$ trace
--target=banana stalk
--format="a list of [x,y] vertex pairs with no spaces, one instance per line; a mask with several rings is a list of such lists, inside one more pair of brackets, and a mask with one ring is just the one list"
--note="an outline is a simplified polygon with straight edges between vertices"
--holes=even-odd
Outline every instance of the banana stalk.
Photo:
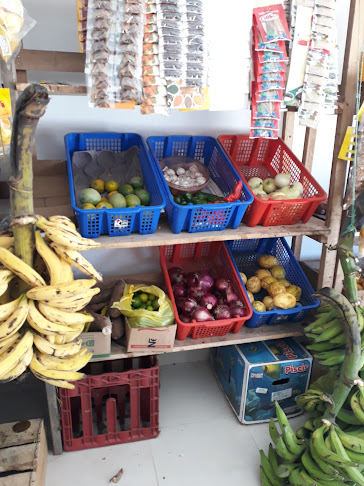
[[14,241],[14,251],[17,256],[30,266],[33,266],[33,257],[35,245],[34,236],[34,226],[31,221],[27,224],[23,224],[27,220],[21,219],[33,215],[34,210],[33,203],[33,181],[32,158],[32,150],[34,139],[34,135],[39,119],[45,112],[46,107],[49,101],[47,90],[43,87],[37,84],[32,84],[26,88],[17,100],[13,125],[13,130],[11,143],[10,164],[11,175],[8,181],[10,191],[11,213],[12,219],[16,219],[13,227]]

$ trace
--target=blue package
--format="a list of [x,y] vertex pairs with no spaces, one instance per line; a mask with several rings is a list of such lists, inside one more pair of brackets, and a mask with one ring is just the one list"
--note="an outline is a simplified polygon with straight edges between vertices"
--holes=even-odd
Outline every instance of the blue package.
[[240,422],[247,424],[269,421],[271,417],[275,417],[275,407],[274,402],[278,401],[285,412],[289,417],[301,413],[296,403],[296,397],[305,392],[308,387],[312,363],[312,356],[299,344],[292,337],[283,339],[221,347],[212,350],[211,355],[212,366],[218,380]]

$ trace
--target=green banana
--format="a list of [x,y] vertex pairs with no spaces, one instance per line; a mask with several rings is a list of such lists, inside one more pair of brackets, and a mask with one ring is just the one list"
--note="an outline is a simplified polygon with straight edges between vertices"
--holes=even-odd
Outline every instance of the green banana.
[[346,408],[341,408],[336,417],[347,424],[354,425],[361,425],[361,423],[357,418],[352,410],[344,409]]
[[304,439],[308,437],[308,434],[307,429],[303,428],[305,427],[300,427],[296,432],[296,436],[301,439]]
[[342,332],[342,328],[340,323],[335,324],[337,325],[332,326],[324,331],[323,333],[316,337],[315,341],[316,343],[320,342],[327,341],[335,337]]
[[317,308],[316,309],[316,313],[321,314],[327,313],[333,310],[333,307],[330,305],[326,305],[324,306],[320,306]]
[[328,477],[333,476],[337,477],[339,475],[339,471],[334,467],[319,456],[319,455],[314,448],[311,440],[309,446],[311,455],[313,459],[322,471],[328,475]]
[[343,334],[339,334],[334,338],[330,339],[329,343],[333,345],[339,345],[344,346],[345,344],[345,335]]
[[309,486],[318,485],[318,484],[317,480],[313,479],[303,467],[299,472],[301,479],[302,477],[303,484]]
[[310,332],[315,334],[318,335],[322,334],[325,331],[334,327],[338,325],[341,327],[339,319],[335,319],[318,326],[317,326],[310,331]]
[[313,425],[313,420],[314,419],[310,418],[305,421],[304,426],[307,430],[314,432],[315,430],[314,423]]
[[[330,436],[331,442],[336,453],[341,455],[344,459],[351,462],[349,457],[345,450],[344,446],[335,429],[331,428],[330,432]],[[355,467],[345,467],[343,468],[348,477],[358,485],[364,486],[364,476],[361,474],[356,465]]]
[[309,483],[309,485],[303,481],[303,479],[301,476],[300,472],[300,468],[299,467],[293,469],[289,476],[289,484],[292,486],[311,486],[313,485]]
[[[364,439],[348,434],[342,431],[338,428],[336,428],[337,435],[338,435],[343,445],[346,449],[352,450],[359,453],[364,453]],[[354,463],[349,465],[354,466]]]
[[279,437],[279,434],[273,418],[272,416],[269,423],[269,433],[272,440],[275,445]]
[[358,390],[352,395],[350,403],[352,409],[355,416],[361,424],[364,424],[364,411],[361,406],[359,399],[359,397],[360,391]]
[[290,452],[295,455],[299,455],[305,450],[305,446],[301,440],[297,439],[295,434],[293,431],[285,414],[278,402],[275,402],[276,413],[277,417],[281,430],[283,439],[289,451]]
[[262,486],[272,486],[262,467],[261,465],[260,467],[260,477]]
[[280,479],[277,475],[265,454],[263,450],[259,450],[261,460],[261,464],[266,475],[269,480],[273,486],[284,486],[285,482]]
[[276,451],[271,443],[269,445],[268,455],[268,459],[270,463],[274,470],[275,471],[276,471],[279,465],[278,460],[278,456]]
[[[361,406],[363,410],[364,408],[364,387],[362,386],[358,386],[359,392],[359,398],[360,406]],[[364,357],[364,352],[362,354]]]
[[332,358],[344,359],[345,355],[345,350],[341,349],[336,349],[334,350],[328,351],[319,353],[315,355],[316,358],[324,360]]
[[288,462],[294,462],[299,458],[299,454],[294,454],[289,451],[281,435],[279,437],[275,445],[276,445],[277,452],[280,457],[284,460]]
[[346,453],[351,461],[352,461],[358,464],[359,465],[364,465],[364,454],[359,453],[351,450],[345,449]]
[[294,469],[300,466],[296,463],[282,463],[277,469],[276,473],[278,477],[283,478],[288,478],[293,470]]
[[335,309],[331,309],[330,311],[325,313],[321,313],[319,317],[314,321],[312,323],[305,327],[305,331],[312,331],[312,330],[333,320],[337,317],[337,313]]
[[302,463],[307,472],[315,479],[318,480],[326,480],[328,477],[326,473],[324,473],[316,463],[312,457],[308,449],[307,448],[301,458]]
[[322,459],[331,464],[338,467],[349,466],[355,467],[355,463],[345,459],[340,455],[332,451],[326,446],[325,442],[324,435],[328,430],[328,426],[324,424],[314,431],[312,435],[311,440],[313,448]]
[[314,343],[306,346],[306,347],[309,351],[318,352],[328,351],[332,350],[334,346],[332,345],[330,341],[328,342]]

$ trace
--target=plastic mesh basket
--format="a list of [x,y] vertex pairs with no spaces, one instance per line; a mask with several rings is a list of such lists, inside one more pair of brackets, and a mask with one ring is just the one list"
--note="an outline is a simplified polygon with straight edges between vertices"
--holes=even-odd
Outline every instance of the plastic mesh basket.
[[[225,243],[229,252],[233,263],[237,271],[245,273],[248,278],[254,275],[259,268],[258,261],[259,257],[263,254],[272,255],[278,259],[279,263],[286,271],[286,279],[293,284],[299,286],[302,290],[302,295],[300,300],[301,306],[297,305],[295,308],[286,310],[276,309],[262,313],[253,310],[252,318],[246,324],[247,327],[259,327],[265,323],[270,325],[280,323],[287,320],[296,322],[302,320],[309,311],[319,305],[319,300],[312,298],[314,291],[295,256],[284,238],[272,238],[268,239],[236,240]],[[269,294],[263,289],[253,297],[257,300],[262,301],[265,296]]]
[[[229,254],[223,242],[207,242],[205,243],[195,243],[160,247],[160,254],[161,266],[164,276],[168,292],[172,302],[177,323],[177,339],[184,340],[190,335],[193,339],[216,336],[223,336],[230,332],[237,333],[241,328],[247,319],[251,318],[252,310],[249,301],[243,288],[239,277],[230,258]],[[225,320],[219,320],[208,322],[199,322],[185,323],[180,321],[168,273],[168,269],[174,266],[179,266],[186,273],[199,271],[200,270],[209,272],[213,278],[225,278],[231,281],[233,288],[243,303],[246,314],[244,317],[237,317]]]
[[[159,433],[158,423],[159,417],[159,367],[157,358],[153,356],[120,360],[115,362],[95,363],[89,363],[85,369],[87,376],[83,379],[74,383],[76,389],[72,390],[60,388],[59,393],[61,405],[61,410],[63,445],[65,451],[73,451],[143,440],[157,437]],[[109,368],[121,367],[123,371],[113,372],[104,372]],[[100,365],[103,371],[100,375]]]
[[244,182],[241,199],[232,203],[193,205],[182,206],[174,202],[170,191],[158,163],[161,159],[172,155],[185,156],[200,160],[208,167],[211,177],[225,196],[232,192],[236,183],[241,179],[241,177],[215,139],[211,137],[172,136],[168,137],[149,137],[147,141],[155,161],[166,199],[166,211],[170,227],[174,233],[179,233],[184,230],[191,232],[218,230],[222,230],[228,227],[236,228],[240,223],[247,208],[253,201],[253,197]]
[[[128,235],[132,232],[138,232],[142,234],[150,234],[156,231],[161,211],[165,206],[165,199],[163,193],[159,188],[158,179],[155,175],[154,161],[148,157],[148,151],[144,141],[140,135],[130,133],[126,134],[112,133],[73,133],[65,135],[65,143],[67,158],[67,164],[72,207],[75,213],[82,236],[90,238],[96,238],[103,234],[114,236]],[[149,207],[122,208],[91,210],[83,210],[78,207],[75,196],[75,190],[73,178],[72,156],[74,152],[88,150],[108,150],[116,152],[124,151],[136,145],[139,149],[140,167],[143,174],[146,189],[151,194],[151,203]]]
[[274,140],[266,139],[251,139],[245,135],[225,135],[217,137],[230,159],[245,181],[247,181],[252,177],[259,177],[263,179],[270,177],[274,177],[279,173],[291,173],[291,182],[301,182],[304,189],[302,199],[276,201],[272,200],[264,201],[254,196],[254,202],[248,209],[245,215],[244,222],[253,227],[259,224],[264,226],[285,225],[291,225],[301,221],[305,223],[309,220],[320,203],[326,199],[326,193],[288,147],[284,143],[281,139]]

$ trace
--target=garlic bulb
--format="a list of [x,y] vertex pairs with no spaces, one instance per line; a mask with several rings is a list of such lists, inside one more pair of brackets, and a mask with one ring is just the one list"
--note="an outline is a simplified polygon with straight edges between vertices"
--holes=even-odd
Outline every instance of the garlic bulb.
[[178,175],[182,175],[186,173],[184,172],[186,172],[184,168],[180,167],[176,170],[176,174]]
[[172,169],[168,169],[166,172],[167,175],[175,175],[175,171]]
[[197,178],[196,179],[196,183],[197,185],[201,185],[205,183],[206,182],[206,178],[202,176],[201,176]]

